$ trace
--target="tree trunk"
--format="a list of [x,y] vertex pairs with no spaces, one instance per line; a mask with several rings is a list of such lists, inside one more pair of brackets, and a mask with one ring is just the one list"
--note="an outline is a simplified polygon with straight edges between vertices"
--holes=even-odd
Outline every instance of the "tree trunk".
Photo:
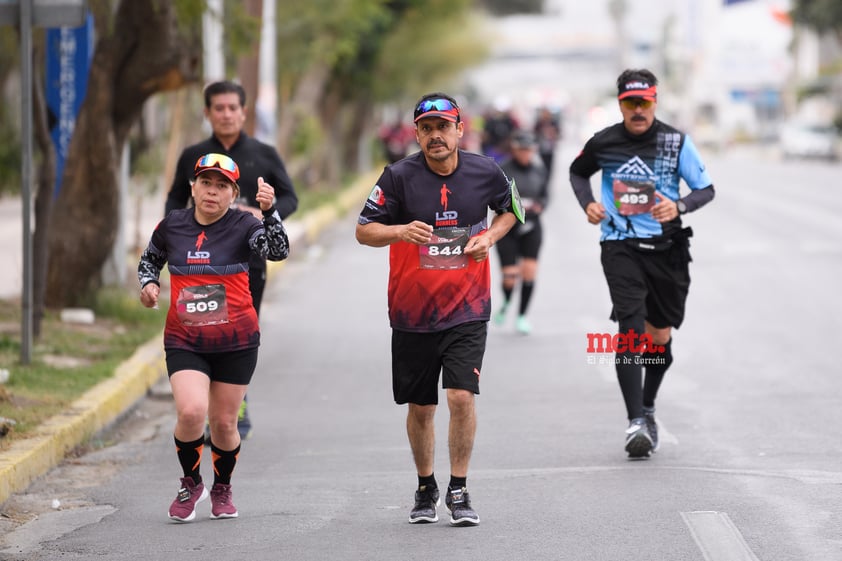
[[344,141],[339,145],[344,146],[342,157],[342,164],[344,169],[360,172],[360,160],[359,156],[362,143],[370,141],[372,137],[369,125],[373,120],[373,116],[372,105],[366,97],[358,97],[355,102],[350,118],[351,122],[350,129],[350,134],[346,134]]
[[190,82],[198,81],[201,50],[197,27],[189,38],[178,28],[173,3],[154,0],[121,0],[112,22],[109,3],[93,3],[97,40],[88,80],[87,94],[80,110],[69,149],[60,192],[49,225],[49,260],[46,288],[46,304],[52,308],[85,304],[102,283],[101,270],[110,255],[119,227],[118,170],[123,146],[147,99],[156,93],[179,88]]
[[[45,310],[45,283],[48,261],[48,240],[46,236],[51,215],[56,174],[57,157],[47,122],[47,106],[44,94],[44,85],[41,79],[42,72],[37,71],[33,73],[33,124],[34,138],[41,155],[40,169],[38,174],[35,204],[35,228],[33,236],[33,335],[37,340],[41,333],[41,323]],[[43,69],[43,49],[37,49],[34,59],[38,61],[36,68]]]
[[316,62],[308,67],[306,74],[301,78],[289,103],[280,113],[280,118],[278,127],[277,138],[278,151],[282,154],[288,153],[290,142],[294,132],[299,124],[303,115],[316,115],[330,75],[330,67],[323,62]]

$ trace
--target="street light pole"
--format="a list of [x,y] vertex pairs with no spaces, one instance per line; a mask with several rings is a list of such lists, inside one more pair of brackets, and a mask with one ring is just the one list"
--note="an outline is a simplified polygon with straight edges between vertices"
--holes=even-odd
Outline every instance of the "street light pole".
[[20,0],[21,71],[22,125],[22,161],[21,176],[22,180],[23,230],[23,271],[21,361],[25,366],[31,362],[31,345],[33,330],[32,324],[33,314],[32,276],[33,268],[32,246],[31,207],[32,202],[31,189],[33,146],[32,130],[33,126],[31,87],[32,88],[32,0]]

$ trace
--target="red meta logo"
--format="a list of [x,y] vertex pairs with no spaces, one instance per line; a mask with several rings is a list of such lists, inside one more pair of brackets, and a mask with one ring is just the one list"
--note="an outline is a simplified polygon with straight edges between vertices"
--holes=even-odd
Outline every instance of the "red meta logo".
[[586,333],[588,342],[587,353],[623,353],[629,351],[636,354],[648,352],[652,352],[661,353],[665,351],[665,347],[661,345],[655,345],[652,335],[647,333],[639,334],[632,329],[627,333],[621,333],[613,334],[607,333]]

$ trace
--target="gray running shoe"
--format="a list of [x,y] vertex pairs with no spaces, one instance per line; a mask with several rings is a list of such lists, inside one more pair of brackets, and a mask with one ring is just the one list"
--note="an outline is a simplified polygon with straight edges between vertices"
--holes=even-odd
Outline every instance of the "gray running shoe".
[[655,414],[655,408],[653,407],[649,408],[644,406],[643,411],[647,429],[653,444],[652,449],[653,454],[659,449],[658,426]]
[[439,490],[425,485],[419,488],[415,493],[415,504],[409,515],[409,523],[436,523],[438,519],[436,508],[440,503],[440,495]]
[[632,420],[625,432],[626,436],[625,449],[628,454],[629,458],[637,459],[642,458],[648,458],[653,448],[653,442],[646,426],[646,422],[644,417],[639,417]]
[[477,526],[480,522],[480,518],[471,506],[469,494],[465,487],[454,489],[448,489],[445,502],[447,508],[451,514],[450,524],[454,526]]

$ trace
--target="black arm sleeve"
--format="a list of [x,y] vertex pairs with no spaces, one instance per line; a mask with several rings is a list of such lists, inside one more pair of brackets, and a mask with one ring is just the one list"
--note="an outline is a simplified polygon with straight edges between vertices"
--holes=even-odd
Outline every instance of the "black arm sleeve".
[[577,198],[582,209],[585,210],[590,203],[595,202],[589,178],[581,176],[571,172],[570,175],[570,180],[574,193]]
[[715,193],[713,185],[700,189],[693,190],[686,196],[680,199],[686,206],[687,212],[691,212],[700,208],[713,200]]

